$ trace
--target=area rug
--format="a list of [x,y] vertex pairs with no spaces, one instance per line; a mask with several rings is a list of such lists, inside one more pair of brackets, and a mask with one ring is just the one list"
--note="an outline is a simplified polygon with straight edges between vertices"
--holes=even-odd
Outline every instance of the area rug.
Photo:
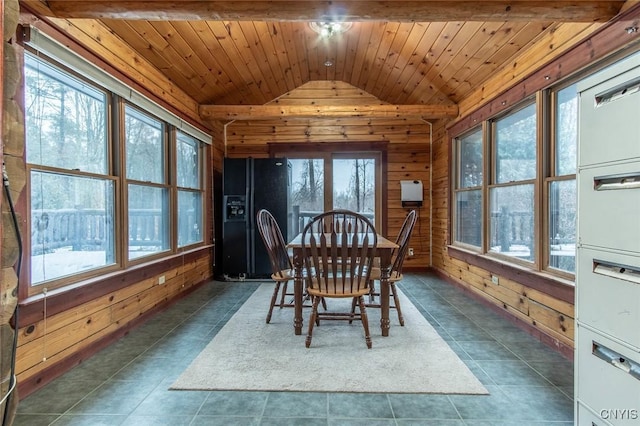
[[[371,350],[366,347],[362,325],[359,321],[323,321],[319,327],[315,327],[311,347],[305,348],[306,329],[310,308],[303,310],[305,322],[302,335],[295,335],[293,328],[293,308],[275,309],[270,324],[264,323],[273,284],[262,284],[250,297],[191,364],[170,387],[175,390],[234,390],[391,393],[488,394],[486,389],[406,297],[401,293],[401,304],[405,320],[404,327],[399,326],[395,309],[391,311],[391,329],[388,337],[381,337],[379,308],[367,308],[373,345]],[[335,304],[340,300],[328,300],[328,310],[343,310]]]

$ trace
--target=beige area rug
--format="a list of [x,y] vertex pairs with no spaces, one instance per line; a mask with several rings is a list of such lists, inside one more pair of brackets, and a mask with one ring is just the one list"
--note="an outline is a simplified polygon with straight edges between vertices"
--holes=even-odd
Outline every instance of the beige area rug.
[[[273,284],[262,284],[180,376],[170,388],[178,390],[233,390],[408,393],[488,394],[485,388],[405,296],[401,294],[401,302],[406,326],[399,327],[395,310],[391,311],[390,337],[382,337],[379,325],[379,309],[367,308],[373,344],[372,350],[366,348],[362,324],[357,320],[350,325],[345,321],[323,321],[319,327],[315,327],[311,348],[305,348],[306,329],[310,308],[305,308],[303,335],[295,335],[293,329],[293,308],[275,309],[270,325],[265,323],[266,313],[273,288]],[[329,300],[328,310],[336,309],[336,304],[344,301]]]

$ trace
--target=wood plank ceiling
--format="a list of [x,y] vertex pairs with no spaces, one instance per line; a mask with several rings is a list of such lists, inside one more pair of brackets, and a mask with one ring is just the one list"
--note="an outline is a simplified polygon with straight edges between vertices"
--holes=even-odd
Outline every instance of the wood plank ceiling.
[[[235,109],[235,117],[218,106],[256,106],[272,103],[293,89],[314,80],[333,80],[345,82],[378,98],[381,104],[392,104],[396,109],[412,105],[428,107],[422,115],[455,116],[455,110],[447,107],[458,103],[493,74],[546,33],[567,25],[576,33],[610,19],[620,11],[625,1],[433,1],[159,1],[85,1],[51,0],[44,2],[22,1],[55,17],[70,19],[83,18],[98,19],[127,44],[157,68],[199,104],[211,106],[207,119],[251,118],[255,111]],[[308,24],[314,20],[349,21],[353,23],[347,32],[323,39]],[[263,117],[282,113],[275,111],[260,111]]]

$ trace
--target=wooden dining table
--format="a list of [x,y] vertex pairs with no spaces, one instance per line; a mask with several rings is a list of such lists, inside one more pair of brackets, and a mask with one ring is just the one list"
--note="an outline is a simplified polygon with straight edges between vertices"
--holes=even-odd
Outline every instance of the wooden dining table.
[[[391,258],[393,250],[399,246],[396,243],[377,233],[376,255],[380,260],[381,275],[380,282],[381,316],[380,323],[382,336],[388,336],[390,327],[389,312],[390,308],[389,293],[389,278],[391,267]],[[302,312],[303,302],[303,279],[302,232],[287,244],[287,248],[292,250],[294,270],[294,331],[296,335],[302,334],[303,320]],[[358,238],[357,241],[362,241],[362,238]]]

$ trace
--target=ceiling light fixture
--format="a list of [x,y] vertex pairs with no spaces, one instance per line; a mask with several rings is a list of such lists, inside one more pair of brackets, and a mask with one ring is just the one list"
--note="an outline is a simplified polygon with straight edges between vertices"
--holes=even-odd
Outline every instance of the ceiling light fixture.
[[323,21],[321,22],[310,22],[309,24],[310,28],[324,38],[329,38],[335,35],[345,32],[352,26],[352,22],[331,22]]

